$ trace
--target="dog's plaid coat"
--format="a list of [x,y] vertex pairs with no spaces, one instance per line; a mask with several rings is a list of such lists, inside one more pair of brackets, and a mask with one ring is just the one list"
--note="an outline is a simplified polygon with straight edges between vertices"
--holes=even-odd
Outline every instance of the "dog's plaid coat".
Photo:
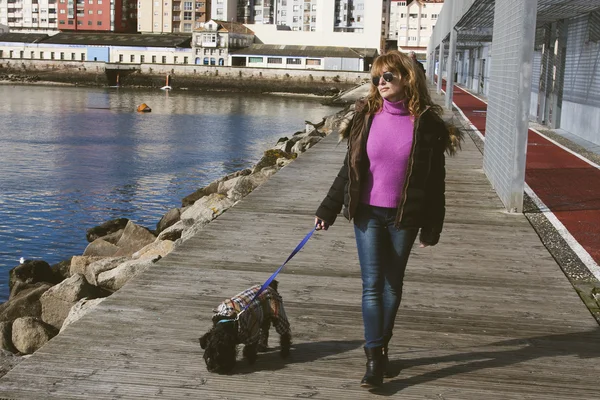
[[[284,310],[282,298],[273,287],[267,287],[250,305],[240,316],[238,322],[238,341],[245,344],[258,342],[261,325],[265,317],[271,317],[273,325],[279,335],[291,334],[290,325]],[[222,302],[215,311],[217,315],[224,316],[230,318],[235,318],[254,297],[261,287],[261,285],[257,285],[247,289],[233,297]]]

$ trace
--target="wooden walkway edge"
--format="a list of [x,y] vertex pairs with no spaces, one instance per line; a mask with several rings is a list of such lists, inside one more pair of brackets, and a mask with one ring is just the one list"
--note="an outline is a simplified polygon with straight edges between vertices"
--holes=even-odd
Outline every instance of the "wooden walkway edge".
[[[377,394],[408,399],[597,399],[600,349],[600,328],[522,214],[507,214],[482,172],[482,156],[469,137],[457,157],[447,159],[447,217],[440,244],[432,248],[415,249],[409,261],[404,296],[391,346],[392,365],[399,373],[374,394],[359,387],[365,364],[362,350],[361,285],[352,226],[341,217],[328,232],[317,232],[278,278],[293,332],[294,343],[290,359],[280,360],[276,350],[260,355],[252,368],[240,362],[231,376],[207,373],[197,338],[208,329],[213,308],[225,298],[268,278],[312,227],[313,214],[341,165],[346,146],[330,135],[301,156],[179,248],[136,278],[0,379],[0,399],[298,399],[352,399],[375,398]],[[277,347],[277,337],[272,331],[270,346]]]

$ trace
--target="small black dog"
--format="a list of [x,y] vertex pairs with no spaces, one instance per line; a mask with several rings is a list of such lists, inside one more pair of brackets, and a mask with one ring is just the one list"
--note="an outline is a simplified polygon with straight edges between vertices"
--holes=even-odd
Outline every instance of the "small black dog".
[[[255,300],[254,297],[260,289],[261,285],[254,286],[221,303],[215,311],[216,313],[213,317],[213,327],[199,339],[201,348],[205,350],[204,359],[209,372],[229,373],[234,367],[236,362],[238,344],[244,344],[243,357],[252,365],[256,360],[258,351],[268,351],[268,336],[271,323],[280,336],[280,355],[285,358],[289,355],[291,344],[291,335],[290,326],[283,307],[283,301],[277,290],[278,283],[274,280]],[[244,309],[249,304],[248,308]]]

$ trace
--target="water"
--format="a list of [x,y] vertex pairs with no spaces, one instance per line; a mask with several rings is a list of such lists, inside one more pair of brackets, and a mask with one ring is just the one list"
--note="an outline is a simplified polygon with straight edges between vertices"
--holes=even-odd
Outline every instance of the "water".
[[[265,149],[273,146],[279,138],[304,129],[304,120],[316,122],[339,109],[323,106],[317,100],[260,95],[191,92],[0,85],[0,302],[8,299],[8,271],[19,264],[19,258],[46,260],[49,265],[82,253],[87,244],[85,230],[111,219],[125,217],[152,229],[168,209],[181,206],[182,198],[217,178],[257,163]],[[137,113],[136,109],[143,101],[152,108],[152,113]]]

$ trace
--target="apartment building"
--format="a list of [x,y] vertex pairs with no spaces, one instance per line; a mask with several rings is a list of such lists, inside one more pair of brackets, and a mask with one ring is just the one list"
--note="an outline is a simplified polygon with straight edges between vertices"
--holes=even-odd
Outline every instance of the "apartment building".
[[210,20],[211,0],[147,0],[138,2],[137,9],[138,20],[137,25],[137,30],[142,33],[190,33],[202,24]]
[[389,14],[389,30],[387,36],[388,42],[395,42],[399,50],[412,51],[426,53],[427,47],[434,27],[443,5],[443,0],[391,0]]
[[11,31],[20,32],[58,32],[57,27],[57,4],[58,0],[0,0],[0,24],[8,26]]
[[61,31],[103,31],[124,33],[131,32],[136,32],[137,26],[137,4],[135,0],[58,0],[58,29]]
[[275,23],[278,25],[284,25],[289,27],[293,31],[316,31],[319,16],[323,11],[325,5],[323,0],[277,0],[275,10]]
[[243,20],[238,19],[238,0],[206,0],[211,2],[211,8],[210,12],[211,16],[211,19],[217,20],[239,22],[243,22]]

